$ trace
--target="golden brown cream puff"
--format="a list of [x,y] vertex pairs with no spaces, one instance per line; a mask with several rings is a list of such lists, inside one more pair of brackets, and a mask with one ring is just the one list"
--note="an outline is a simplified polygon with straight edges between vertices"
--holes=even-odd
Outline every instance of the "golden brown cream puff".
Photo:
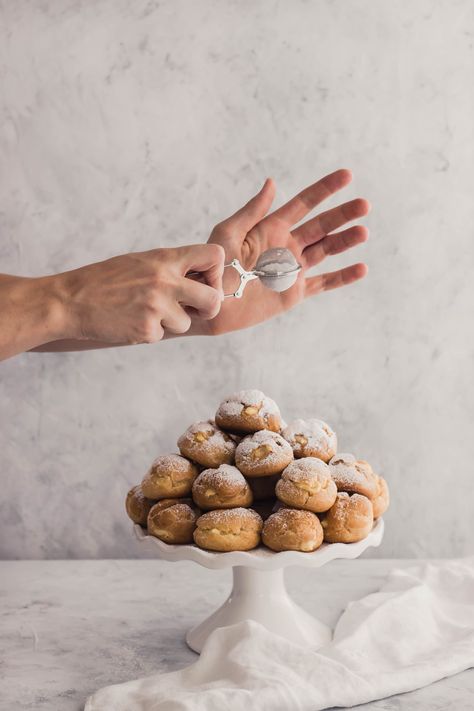
[[148,515],[147,525],[148,533],[169,544],[188,544],[193,542],[193,534],[200,511],[194,506],[191,499],[165,499],[160,501],[152,507]]
[[196,422],[188,428],[179,438],[177,443],[181,454],[185,456],[204,467],[209,468],[216,468],[221,464],[232,464],[234,460],[234,455],[236,447],[235,441],[226,433],[220,430],[212,420]]
[[337,438],[335,432],[324,421],[313,418],[308,420],[298,419],[286,426],[282,432],[283,436],[289,443],[293,450],[295,458],[311,457],[315,457],[327,463],[335,454],[337,450]]
[[390,499],[388,484],[384,478],[375,474],[377,485],[377,490],[375,496],[371,499],[373,507],[373,511],[374,519],[382,516],[389,507]]
[[250,433],[264,429],[279,432],[281,428],[281,415],[278,407],[274,401],[259,390],[243,390],[228,397],[220,404],[216,414],[216,423],[222,429],[238,433]]
[[373,526],[373,510],[371,501],[365,496],[358,494],[350,494],[346,492],[338,492],[335,504],[321,517],[321,523],[324,533],[324,540],[330,543],[352,543],[366,538],[372,530]]
[[252,492],[248,483],[242,474],[235,466],[223,464],[216,469],[207,469],[200,473],[194,482],[192,489],[192,495],[195,502],[202,510],[220,509],[250,506],[253,500]]
[[254,510],[245,508],[234,508],[209,511],[198,518],[196,528],[194,532],[194,542],[200,547],[208,550],[225,552],[232,551],[243,551],[255,548],[260,542],[261,532],[263,523],[261,518]]
[[142,526],[146,526],[148,514],[151,508],[156,502],[145,497],[140,485],[136,485],[128,493],[126,499],[126,510],[129,517],[133,522]]
[[176,454],[163,455],[156,458],[144,478],[141,485],[144,495],[148,498],[152,499],[173,498],[185,496],[190,494],[194,480],[198,474],[198,470],[196,466],[185,458]]
[[280,434],[267,430],[262,430],[246,437],[241,441],[236,450],[236,465],[245,476],[250,477],[255,477],[270,476],[282,472],[285,467],[293,460],[293,452],[291,447]]
[[329,464],[331,475],[336,484],[338,491],[344,491],[350,493],[357,493],[366,496],[371,500],[375,497],[377,490],[377,483],[376,478],[370,466],[363,460],[358,460],[351,454],[342,453],[334,456],[331,460]]
[[326,511],[336,502],[337,488],[331,477],[329,466],[321,460],[314,457],[309,457],[302,459],[295,460],[288,465],[282,473],[281,477],[276,486],[276,494],[278,499],[290,507],[308,510],[316,513]]
[[286,508],[280,508],[277,512],[271,515],[264,523],[262,534],[263,543],[274,551],[294,550],[304,552],[311,552],[319,548],[323,541],[323,531],[318,517],[313,512]]

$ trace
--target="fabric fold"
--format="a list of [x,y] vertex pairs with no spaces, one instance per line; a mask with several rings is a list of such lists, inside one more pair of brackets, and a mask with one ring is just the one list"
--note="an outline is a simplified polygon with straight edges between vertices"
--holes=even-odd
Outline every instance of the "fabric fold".
[[198,660],[187,668],[104,688],[88,699],[84,711],[223,711],[242,711],[247,705],[255,711],[319,711],[336,706],[348,707],[416,689],[474,666],[474,558],[420,565],[404,570],[393,570],[379,591],[350,604],[338,620],[331,643],[316,651],[292,643],[272,633],[251,620],[215,630],[208,639]]

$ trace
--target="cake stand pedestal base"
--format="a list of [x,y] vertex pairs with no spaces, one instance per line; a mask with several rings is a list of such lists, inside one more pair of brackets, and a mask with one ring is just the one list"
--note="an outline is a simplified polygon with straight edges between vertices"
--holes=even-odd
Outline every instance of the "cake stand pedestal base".
[[272,570],[261,570],[246,566],[233,566],[233,589],[224,604],[199,625],[188,632],[185,640],[192,650],[199,653],[208,637],[215,629],[251,619],[261,624],[270,631],[296,643],[303,644],[314,649],[323,646],[331,640],[331,630],[300,607],[290,598],[285,586],[283,568]]
[[201,549],[194,545],[171,545],[149,535],[138,524],[133,527],[139,541],[150,546],[162,558],[169,561],[190,560],[211,569],[233,568],[233,586],[230,595],[223,605],[200,624],[187,633],[186,640],[190,648],[199,653],[208,637],[214,629],[250,619],[261,624],[270,631],[292,641],[314,649],[321,647],[331,640],[331,632],[329,628],[297,605],[288,594],[284,581],[284,568],[294,565],[315,568],[320,567],[335,559],[354,559],[361,555],[367,548],[380,545],[383,537],[384,524],[382,519],[378,519],[369,535],[363,540],[348,544],[338,543],[330,544],[324,543],[315,552],[284,551],[276,553],[262,546],[249,551],[222,552],[218,553]]

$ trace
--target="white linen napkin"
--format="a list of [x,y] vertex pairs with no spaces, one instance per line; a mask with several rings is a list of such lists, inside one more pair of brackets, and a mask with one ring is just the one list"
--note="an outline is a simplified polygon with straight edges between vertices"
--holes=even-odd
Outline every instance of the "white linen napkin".
[[406,570],[393,571],[379,591],[349,605],[336,625],[332,642],[316,652],[268,632],[261,624],[248,621],[215,630],[208,639],[198,661],[184,669],[104,688],[88,699],[84,711],[241,711],[247,707],[255,711],[317,711],[335,706],[348,707],[421,687],[474,666],[474,559],[420,565]]

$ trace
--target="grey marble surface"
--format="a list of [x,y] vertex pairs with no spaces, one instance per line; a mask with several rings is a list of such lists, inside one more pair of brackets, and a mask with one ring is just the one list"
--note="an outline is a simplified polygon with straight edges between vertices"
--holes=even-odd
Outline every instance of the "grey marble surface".
[[[184,643],[184,633],[223,602],[230,589],[230,571],[211,571],[187,562],[97,560],[93,561],[25,561],[0,563],[0,632],[2,647],[0,710],[77,711],[83,708],[85,697],[98,688],[162,671],[171,671],[191,664],[197,656]],[[327,624],[333,625],[348,602],[377,590],[389,570],[395,567],[414,564],[407,561],[361,559],[356,561],[337,561],[320,569],[290,568],[286,570],[287,587],[296,601]],[[470,670],[422,689],[359,707],[373,711],[466,711],[474,707],[474,671]]]
[[1,455],[0,558],[128,557],[138,555],[122,510],[126,488],[140,480],[154,455],[174,450],[176,439],[192,420],[211,415],[224,394],[242,387],[260,387],[279,402],[286,418],[320,416],[337,430],[341,447],[369,459],[389,480],[393,495],[382,552],[387,557],[459,556],[472,553],[472,439],[474,330],[472,324],[474,261],[472,167],[474,163],[474,3],[470,0],[290,0],[94,0],[0,0],[0,271],[28,275],[49,274],[123,252],[206,240],[212,226],[244,203],[270,174],[277,181],[277,205],[321,175],[343,165],[354,169],[355,180],[342,199],[366,195],[374,206],[367,221],[372,239],[352,256],[328,260],[323,269],[366,259],[371,271],[365,283],[318,297],[284,317],[252,330],[215,339],[182,339],[153,346],[71,355],[25,355],[0,365],[0,449]]

